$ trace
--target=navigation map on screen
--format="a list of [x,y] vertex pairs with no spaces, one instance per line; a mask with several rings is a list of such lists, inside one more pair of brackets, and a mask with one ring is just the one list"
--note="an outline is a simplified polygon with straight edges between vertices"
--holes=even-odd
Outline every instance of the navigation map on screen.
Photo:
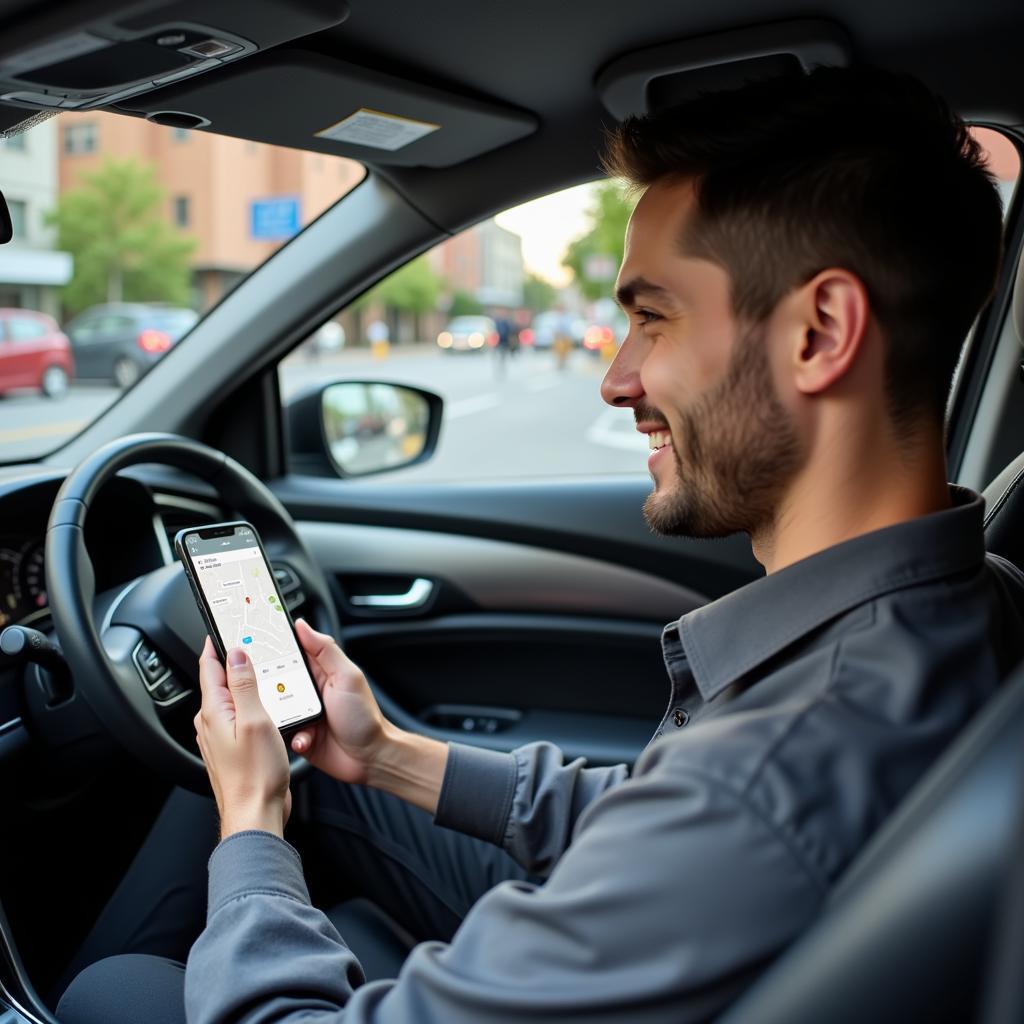
[[317,714],[320,706],[318,695],[293,632],[270,568],[264,558],[253,531],[246,527],[237,527],[235,533],[226,537],[202,538],[196,533],[187,535],[186,544],[196,576],[225,649],[243,648],[254,665],[262,702],[279,728]]

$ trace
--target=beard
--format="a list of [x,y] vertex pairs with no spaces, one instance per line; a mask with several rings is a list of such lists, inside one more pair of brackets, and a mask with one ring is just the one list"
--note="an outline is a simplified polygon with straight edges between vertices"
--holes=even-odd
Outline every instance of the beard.
[[[774,525],[782,496],[805,457],[796,429],[775,391],[766,350],[764,328],[754,328],[738,339],[722,381],[681,411],[678,431],[673,431],[672,446],[676,477],[661,494],[656,490],[649,495],[643,508],[646,521],[654,532],[668,536],[720,538],[742,531],[755,536]],[[651,416],[651,407],[635,409],[636,421],[665,418],[661,415]]]

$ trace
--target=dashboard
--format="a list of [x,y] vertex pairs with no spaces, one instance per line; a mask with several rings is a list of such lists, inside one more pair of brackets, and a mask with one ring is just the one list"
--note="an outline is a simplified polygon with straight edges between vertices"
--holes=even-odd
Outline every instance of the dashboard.
[[[217,505],[174,493],[175,480],[165,478],[142,467],[134,467],[106,483],[93,502],[85,523],[85,540],[94,571],[96,595],[105,593],[174,561],[169,538],[181,527],[207,524],[223,517]],[[12,478],[0,475],[0,630],[12,625],[29,625],[48,634],[52,629],[46,579],[45,540],[50,513],[64,476],[50,471],[31,471]],[[24,716],[20,670],[0,662],[0,762],[4,762],[23,734],[20,724]]]
[[[95,573],[97,594],[130,581],[173,560],[169,538],[180,526],[205,524],[216,519],[220,512],[214,505],[158,491],[139,475],[120,475],[108,483],[95,499],[86,522],[86,542]],[[0,480],[0,629],[16,624],[47,629],[49,614],[45,567],[45,537],[50,512],[63,478],[48,474],[15,480]]]
[[0,629],[13,624],[29,624],[47,614],[47,602],[44,563],[44,538],[36,534],[0,534]]

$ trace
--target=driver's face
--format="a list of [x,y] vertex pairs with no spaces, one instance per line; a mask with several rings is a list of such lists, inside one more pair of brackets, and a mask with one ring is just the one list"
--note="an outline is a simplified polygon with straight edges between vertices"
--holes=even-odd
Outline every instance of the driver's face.
[[753,533],[771,523],[785,488],[802,461],[802,446],[791,417],[778,398],[770,364],[767,326],[743,327],[731,311],[728,274],[717,264],[683,254],[679,244],[696,199],[689,182],[659,182],[649,188],[638,204],[627,229],[625,253],[617,284],[617,295],[630,320],[629,331],[601,386],[602,396],[608,404],[633,408],[638,430],[650,436],[652,449],[648,464],[655,486],[643,510],[651,527],[659,533],[711,537],[742,531]]

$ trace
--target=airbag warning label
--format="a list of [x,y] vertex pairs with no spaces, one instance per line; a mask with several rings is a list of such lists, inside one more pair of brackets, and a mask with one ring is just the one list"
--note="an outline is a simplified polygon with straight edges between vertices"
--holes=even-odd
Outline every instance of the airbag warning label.
[[390,151],[395,151],[439,129],[439,125],[420,121],[363,108],[341,121],[330,127],[315,133],[317,137],[321,137],[341,142]]

